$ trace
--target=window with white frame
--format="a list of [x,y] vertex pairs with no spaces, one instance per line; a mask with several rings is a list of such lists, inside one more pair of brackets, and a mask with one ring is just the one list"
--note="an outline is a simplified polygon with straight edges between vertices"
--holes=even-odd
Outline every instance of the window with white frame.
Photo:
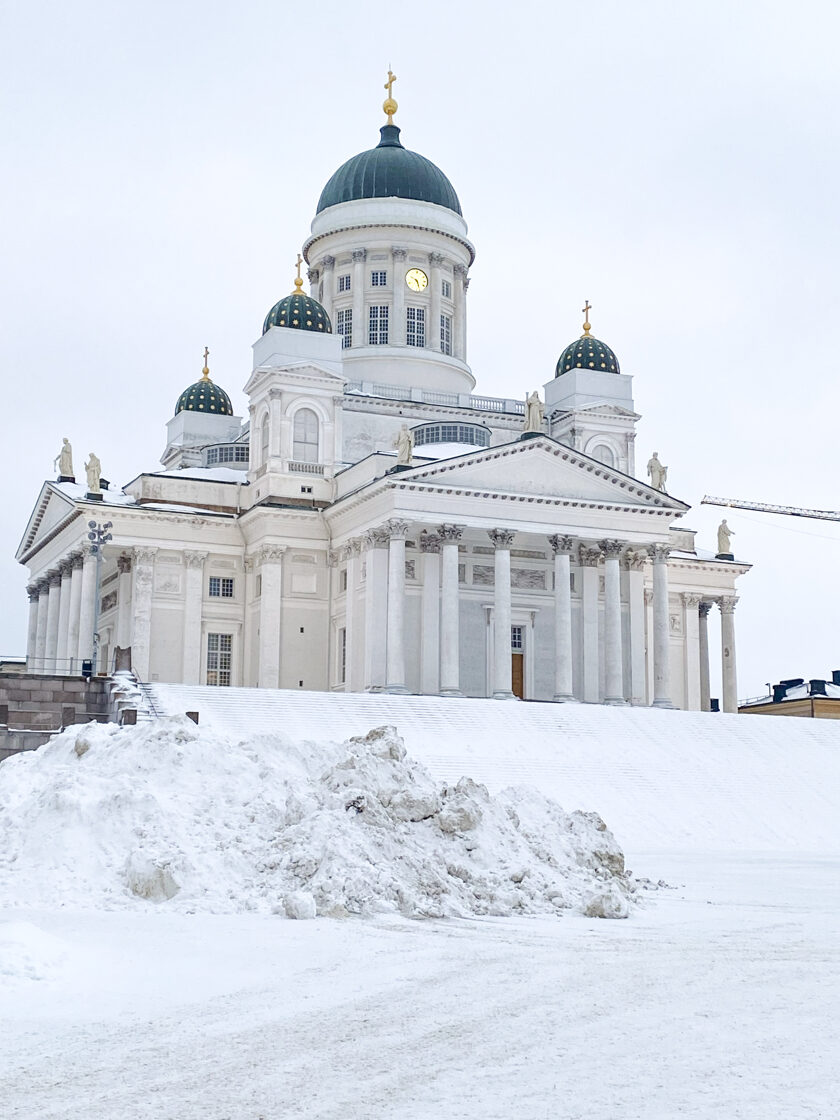
[[387,304],[369,307],[369,324],[368,341],[369,345],[388,345],[389,308]]
[[352,307],[347,309],[339,310],[336,315],[337,332],[342,338],[342,348],[349,348],[352,344]]
[[208,633],[206,684],[212,686],[230,687],[231,683],[232,655],[232,634]]
[[442,279],[441,284],[441,293],[443,297],[448,299],[451,298],[452,293],[452,289],[451,282],[446,279]]
[[417,307],[408,307],[406,310],[406,343],[409,346],[420,347],[425,347],[425,309]]
[[265,465],[268,461],[269,455],[269,418],[267,414],[262,421],[260,432],[260,461],[261,465]]
[[384,270],[376,270],[371,273],[371,286],[376,287],[383,287],[387,285],[387,272]]
[[521,625],[515,625],[511,627],[511,650],[514,652],[522,652],[524,649],[524,627]]
[[295,413],[293,429],[293,459],[298,462],[319,462],[319,426],[317,414],[311,408],[301,408]]
[[452,317],[449,315],[441,314],[440,319],[440,349],[443,354],[448,355],[452,355]]
[[611,448],[604,444],[600,444],[593,448],[590,452],[591,457],[605,465],[611,467],[615,467],[615,457]]
[[211,576],[209,579],[209,597],[234,598],[234,579],[231,577],[223,577]]
[[338,293],[346,292],[351,290],[351,275],[348,274],[338,276]]
[[340,628],[338,635],[338,652],[339,658],[338,671],[339,669],[338,677],[339,683],[345,683],[346,679],[346,655],[347,651],[346,632],[346,628]]

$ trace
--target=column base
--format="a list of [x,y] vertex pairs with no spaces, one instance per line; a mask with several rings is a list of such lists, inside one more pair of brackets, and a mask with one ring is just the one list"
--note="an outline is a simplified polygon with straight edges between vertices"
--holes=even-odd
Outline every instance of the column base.
[[651,706],[655,708],[668,709],[674,709],[674,706],[671,700],[666,698],[667,699],[655,699]]
[[606,706],[626,706],[626,702],[624,698],[606,697],[603,702]]
[[409,691],[404,685],[387,685],[379,691],[385,694],[394,695],[408,695]]
[[569,694],[563,694],[561,695],[554,695],[552,699],[554,703],[579,703],[577,698]]
[[442,697],[463,697],[463,692],[458,689],[441,689],[438,695]]
[[495,691],[492,695],[492,699],[497,700],[515,700],[519,698],[511,691],[501,691]]

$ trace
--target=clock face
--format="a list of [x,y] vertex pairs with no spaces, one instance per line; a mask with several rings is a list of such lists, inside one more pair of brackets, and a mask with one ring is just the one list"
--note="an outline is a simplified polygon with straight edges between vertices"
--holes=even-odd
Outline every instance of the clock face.
[[411,268],[406,274],[406,284],[412,291],[419,292],[424,290],[428,284],[428,277],[420,268]]

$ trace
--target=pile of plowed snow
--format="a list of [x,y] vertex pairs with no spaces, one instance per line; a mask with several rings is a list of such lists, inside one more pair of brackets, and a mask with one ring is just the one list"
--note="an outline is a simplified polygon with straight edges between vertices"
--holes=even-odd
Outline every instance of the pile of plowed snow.
[[467,777],[450,786],[435,783],[423,766],[409,758],[394,727],[384,727],[343,743],[291,743],[279,735],[229,739],[177,718],[132,728],[93,724],[69,729],[41,749],[11,758],[0,766],[0,905],[126,908],[158,904],[183,911],[232,912],[251,910],[305,917],[392,912],[418,917],[561,913],[570,907],[592,916],[626,917],[632,890],[617,843],[597,813],[566,811],[531,788],[508,789],[495,797]]

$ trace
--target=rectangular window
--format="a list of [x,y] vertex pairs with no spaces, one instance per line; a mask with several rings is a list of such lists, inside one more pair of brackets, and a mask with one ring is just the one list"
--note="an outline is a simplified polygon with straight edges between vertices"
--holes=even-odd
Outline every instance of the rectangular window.
[[452,292],[451,282],[446,279],[442,279],[441,286],[441,293],[443,297],[448,299],[451,298]]
[[212,686],[230,687],[231,683],[232,641],[232,634],[208,634],[206,684]]
[[376,287],[384,287],[387,283],[387,272],[384,270],[378,270],[371,273],[371,286]]
[[338,276],[338,293],[346,292],[351,290],[351,278],[350,274]]
[[425,347],[425,308],[408,307],[406,310],[406,343],[408,346]]
[[337,333],[342,336],[342,348],[349,348],[352,344],[352,308],[340,310],[336,313]]
[[347,569],[343,568],[340,572],[339,579],[340,592],[346,592],[348,584],[348,576]]
[[512,651],[522,651],[524,648],[524,643],[523,626],[511,626],[511,647]]
[[209,593],[210,597],[216,597],[233,598],[234,594],[234,582],[233,578],[227,577],[210,577],[209,582]]
[[388,339],[389,305],[371,306],[369,310],[369,334],[368,341],[369,345],[388,345]]
[[346,628],[339,629],[339,683],[345,683],[346,679],[346,654],[347,650],[346,635]]
[[256,576],[255,598],[260,598],[262,593],[262,576],[260,572]]
[[452,355],[452,317],[443,313],[440,317],[440,348],[442,353],[448,355]]

